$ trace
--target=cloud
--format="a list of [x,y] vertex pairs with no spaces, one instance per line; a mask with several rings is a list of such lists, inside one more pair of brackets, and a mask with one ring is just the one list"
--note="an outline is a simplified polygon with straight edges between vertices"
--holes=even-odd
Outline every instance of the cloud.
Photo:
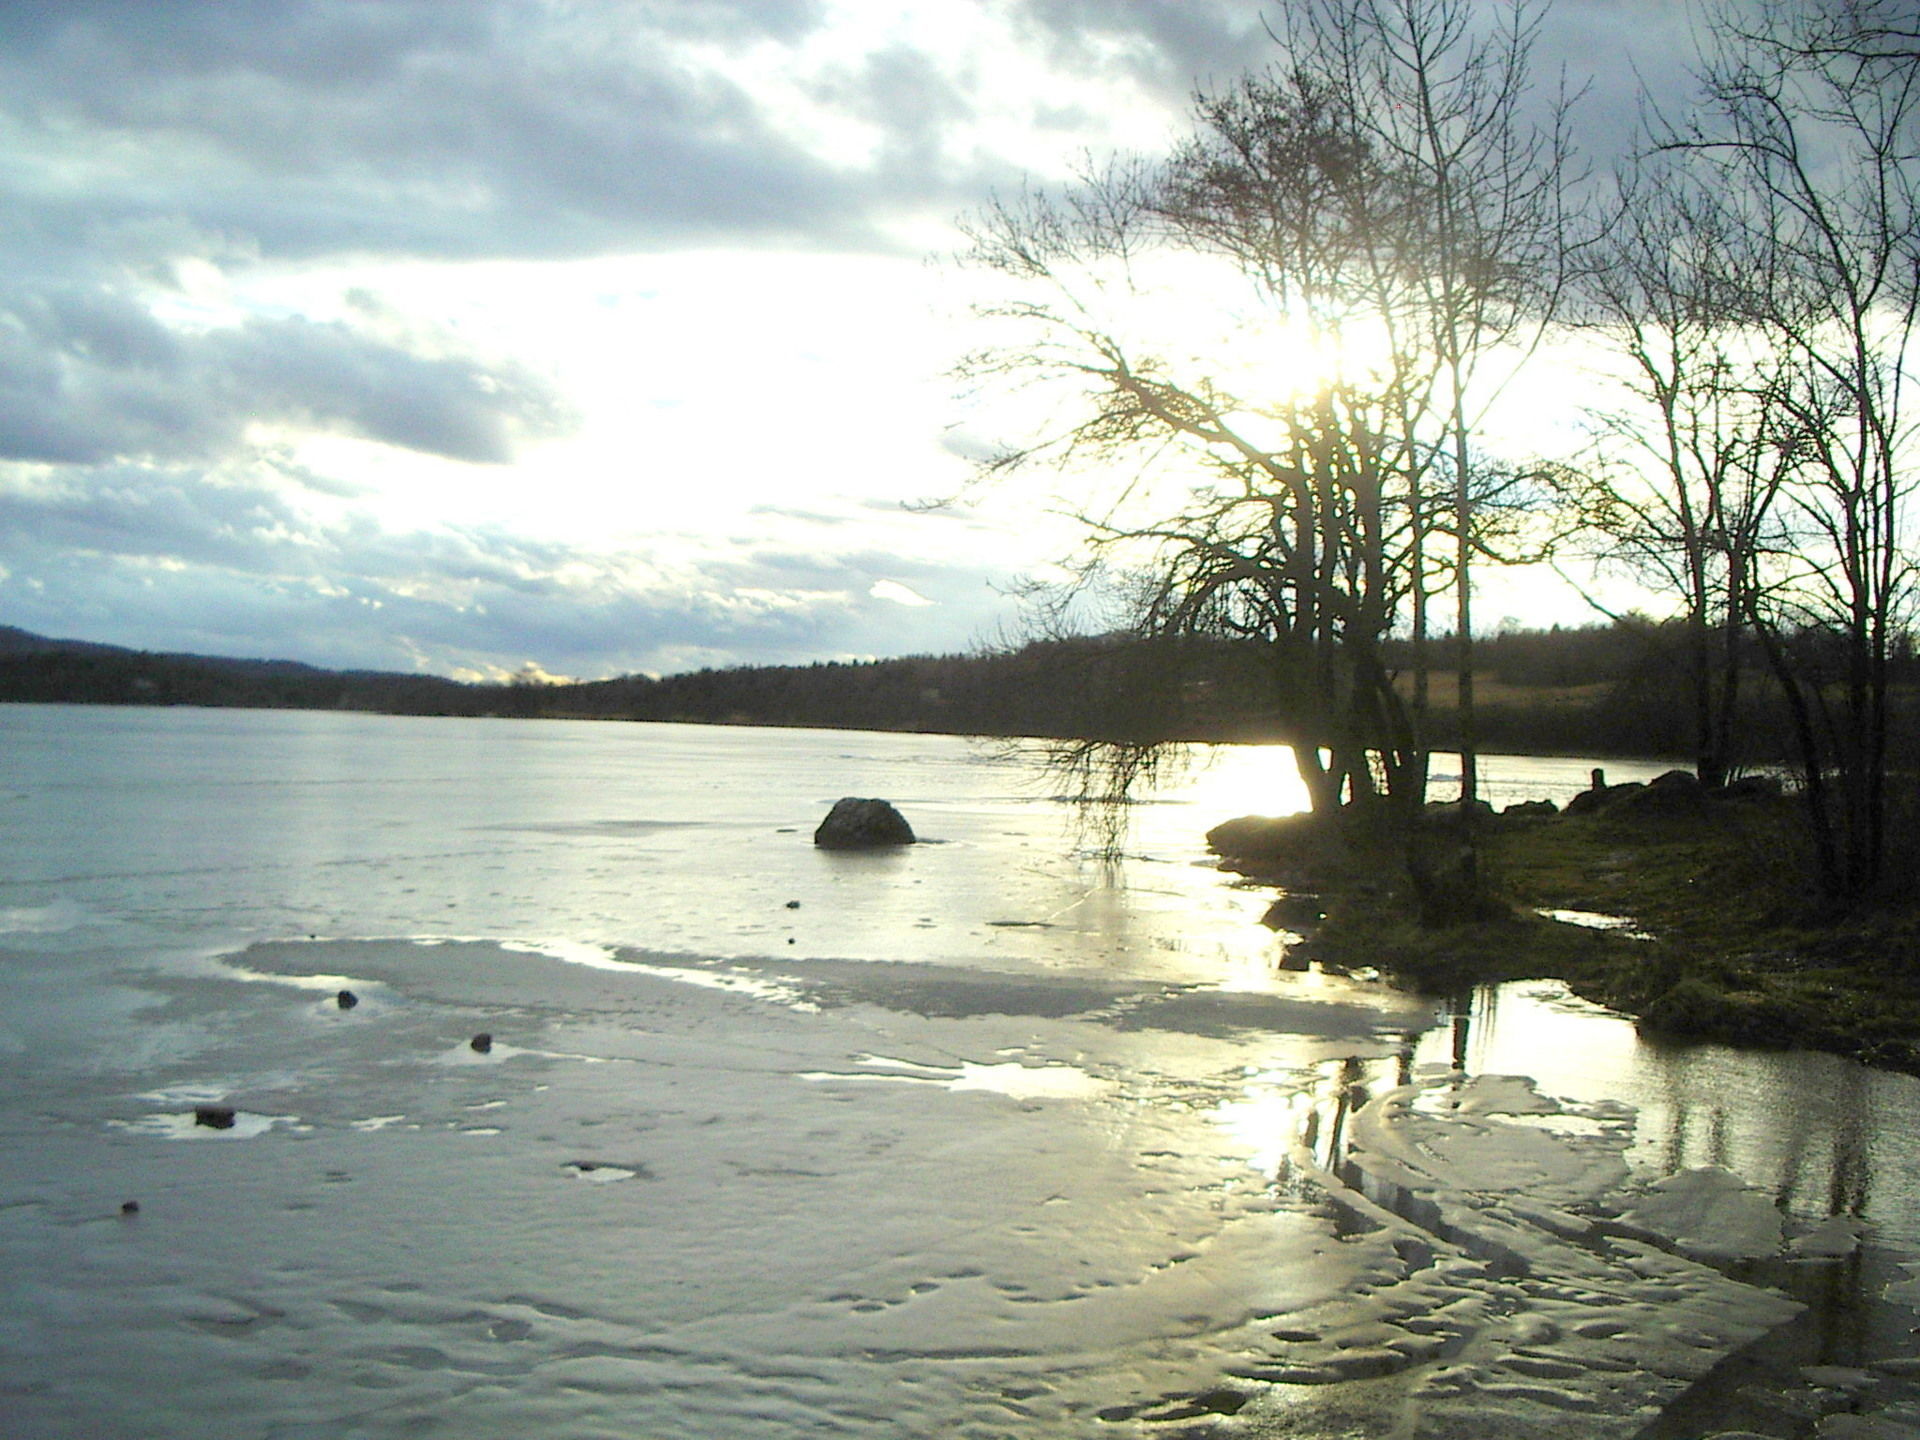
[[1276,18],[1270,7],[1237,3],[1233,0],[1022,0],[1014,7],[1029,31],[1045,37],[1054,63],[1083,72],[1120,68],[1173,103],[1182,103],[1197,85],[1229,77],[1279,58],[1263,22]]
[[772,520],[829,527],[838,527],[853,523],[853,516],[832,513],[823,508],[804,508],[767,504],[753,505],[745,512],[750,516]]
[[[534,662],[548,670],[586,676],[681,668],[687,664],[780,663],[961,648],[996,625],[1005,607],[989,574],[963,562],[905,562],[871,551],[813,555],[777,550],[666,556],[670,547],[642,542],[612,551],[481,527],[390,529],[313,493],[297,472],[255,466],[221,474],[157,466],[70,467],[56,474],[18,465],[0,474],[0,608],[24,628],[151,648],[294,657],[337,666],[493,674]],[[949,598],[948,640],[931,644],[908,597],[925,590]],[[912,576],[913,586],[883,576],[884,566]]]
[[[1030,171],[1045,182],[1083,148],[1151,148],[1178,131],[1192,87],[1278,58],[1261,24],[1281,10],[1240,0],[1014,0],[874,6],[807,0],[167,0],[0,5],[0,569],[0,618],[36,629],[153,646],[296,656],[323,663],[516,669],[529,661],[566,673],[960,648],[1004,616],[993,564],[1034,543],[964,506],[912,516],[897,503],[957,488],[955,467],[992,449],[930,400],[932,289],[895,280],[902,259],[950,244],[949,219]],[[1561,0],[1546,39],[1561,54],[1670,58],[1679,30],[1653,0]],[[805,252],[812,268],[769,262]]]
[[799,41],[820,18],[819,6],[797,4],[532,6],[509,0],[289,0],[241,8],[200,0],[158,6],[86,0],[54,6],[6,8],[0,36],[0,108],[8,120],[15,186],[39,208],[50,239],[80,240],[87,231],[150,213],[177,215],[208,231],[248,235],[269,259],[355,252],[446,256],[587,254],[743,235],[816,244],[824,234],[878,245],[858,174],[798,144],[781,109],[739,83],[715,57]]
[[871,597],[910,607],[926,607],[936,603],[909,587],[894,581],[882,579],[874,582],[867,592]]
[[0,459],[91,465],[109,461],[212,459],[241,445],[248,424],[280,421],[460,460],[498,464],[511,458],[518,434],[552,434],[565,427],[565,409],[539,379],[520,367],[463,356],[413,352],[341,323],[320,323],[296,317],[257,317],[214,329],[192,330],[166,325],[134,297],[102,285],[68,285],[0,291]]
[[[1016,0],[1013,11],[1025,32],[1045,47],[1053,63],[1065,71],[1087,75],[1123,71],[1144,91],[1183,112],[1193,91],[1216,89],[1245,72],[1283,63],[1286,55],[1269,32],[1284,33],[1287,3],[1251,5],[1231,0]],[[1688,73],[1701,6],[1670,0],[1559,0],[1537,10],[1540,26],[1533,58],[1538,102],[1553,97],[1564,65],[1571,92],[1582,93],[1577,120],[1582,146],[1604,168],[1626,153],[1633,143],[1641,87],[1663,105],[1684,107],[1694,88]],[[1477,19],[1490,20],[1502,7],[1487,5]],[[1067,123],[1084,124],[1088,117],[1069,111]]]

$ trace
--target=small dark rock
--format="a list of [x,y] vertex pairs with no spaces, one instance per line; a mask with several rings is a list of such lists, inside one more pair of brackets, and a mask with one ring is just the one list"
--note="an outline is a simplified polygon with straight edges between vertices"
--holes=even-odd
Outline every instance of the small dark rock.
[[351,990],[343,989],[336,994],[336,1002],[339,1009],[344,1010],[349,1010],[357,1006],[359,1002],[358,997]]
[[138,1201],[129,1199],[120,1205],[120,1213],[124,1216],[130,1216],[137,1215],[141,1209]]
[[1305,930],[1317,924],[1326,917],[1319,896],[1310,892],[1287,892],[1275,899],[1261,918],[1260,924],[1270,929]]
[[1701,788],[1699,780],[1693,772],[1677,768],[1662,773],[1648,783],[1650,788],[1679,792],[1698,792]]
[[1563,812],[1569,817],[1598,812],[1609,809],[1628,797],[1643,791],[1647,787],[1637,782],[1626,782],[1617,785],[1585,790],[1571,797]]
[[1424,808],[1424,818],[1429,824],[1448,825],[1458,825],[1469,819],[1476,820],[1491,818],[1494,814],[1491,804],[1485,800],[1476,798],[1469,807],[1466,802],[1460,800],[1428,802]]
[[1242,1392],[1224,1387],[1219,1387],[1196,1394],[1191,1401],[1201,1412],[1228,1415],[1236,1414],[1247,1405],[1251,1397]]
[[196,1125],[222,1130],[234,1128],[237,1113],[234,1107],[221,1105],[197,1106],[194,1113]]
[[791,900],[786,903],[785,909],[796,910],[801,908],[801,902],[797,900]]
[[1214,852],[1230,858],[1261,861],[1285,858],[1300,847],[1308,835],[1310,819],[1299,815],[1277,817],[1247,815],[1225,821],[1207,831],[1205,839]]
[[470,1047],[474,1052],[482,1054],[490,1053],[493,1047],[493,1036],[487,1032],[480,1032],[472,1037],[470,1041]]
[[881,799],[846,797],[837,801],[814,833],[814,844],[823,848],[846,849],[877,848],[913,844],[916,838],[909,824],[889,802]]
[[1704,809],[1707,803],[1707,793],[1692,772],[1677,769],[1665,772],[1634,792],[1622,797],[1623,808],[1633,815],[1673,816],[1695,814]]

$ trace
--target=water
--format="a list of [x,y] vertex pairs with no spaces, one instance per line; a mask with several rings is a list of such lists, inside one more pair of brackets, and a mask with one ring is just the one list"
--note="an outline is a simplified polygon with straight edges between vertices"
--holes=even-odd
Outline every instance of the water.
[[[1198,837],[1221,817],[1290,808],[1297,794],[1282,750],[1225,750],[1139,807],[1122,862],[1075,847],[1067,812],[1028,760],[947,737],[274,713],[0,706],[0,1203],[0,1432],[10,1437],[1081,1435],[1635,1435],[1673,1414],[1733,1414],[1731,1353],[1857,1363],[1899,1352],[1911,1311],[1877,1299],[1919,1247],[1911,1081],[1816,1057],[1649,1047],[1625,1024],[1544,985],[1503,987],[1452,1010],[1374,983],[1281,968],[1283,942],[1256,924],[1270,896],[1213,870]],[[929,843],[882,856],[817,852],[809,831],[840,794],[886,795]],[[1584,762],[1490,760],[1496,798],[1564,797],[1588,782]],[[1808,1425],[1837,1389],[1774,1377]],[[1884,1374],[1857,1392],[1886,1418],[1907,1394]],[[1797,1311],[1810,1276],[1846,1302]],[[195,1123],[205,1105],[232,1106],[231,1129]]]

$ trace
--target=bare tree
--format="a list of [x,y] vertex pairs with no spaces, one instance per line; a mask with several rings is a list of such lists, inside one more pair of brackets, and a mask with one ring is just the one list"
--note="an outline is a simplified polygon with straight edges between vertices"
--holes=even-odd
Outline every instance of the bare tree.
[[1751,612],[1762,584],[1762,560],[1786,547],[1773,513],[1782,468],[1767,444],[1773,351],[1728,320],[1733,304],[1727,280],[1753,264],[1739,233],[1718,210],[1715,196],[1682,166],[1653,160],[1624,180],[1581,285],[1585,324],[1624,362],[1618,384],[1624,402],[1594,408],[1601,444],[1589,465],[1560,472],[1562,491],[1585,535],[1597,538],[1594,555],[1683,598],[1684,665],[1693,719],[1696,773],[1705,785],[1722,785],[1738,763],[1736,726]]
[[1536,120],[1531,53],[1545,5],[1531,0],[1476,6],[1457,0],[1316,0],[1288,9],[1287,46],[1328,71],[1352,102],[1366,140],[1392,165],[1413,177],[1413,252],[1405,258],[1423,290],[1421,342],[1429,352],[1439,426],[1434,461],[1451,479],[1455,636],[1464,800],[1478,794],[1473,645],[1474,482],[1480,428],[1506,382],[1549,332],[1572,272],[1567,209],[1572,163],[1565,95]]
[[[1079,407],[1071,421],[1007,452],[991,468],[1002,472],[1037,459],[1129,472],[1115,494],[1079,511],[1101,567],[1147,575],[1139,618],[1149,633],[1230,636],[1264,645],[1271,659],[1274,705],[1318,807],[1383,791],[1412,808],[1424,798],[1427,614],[1438,582],[1455,593],[1467,794],[1477,785],[1472,712],[1471,569],[1485,534],[1478,498],[1494,467],[1477,434],[1501,379],[1539,337],[1561,293],[1564,136],[1529,124],[1527,62],[1535,11],[1523,2],[1501,8],[1493,29],[1475,28],[1488,9],[1462,0],[1315,0],[1288,10],[1287,66],[1197,99],[1195,135],[1161,164],[1112,164],[1066,194],[992,206],[974,223],[972,261],[1013,284],[982,310],[1022,327],[1019,339],[973,356],[962,370],[975,376],[1071,384]],[[1204,354],[1136,324],[1169,292],[1186,311],[1238,310],[1244,322]],[[1411,710],[1381,655],[1387,634],[1409,623],[1417,655]],[[1313,354],[1316,374],[1277,382],[1261,368],[1293,346]]]
[[[1823,889],[1839,900],[1867,894],[1881,877],[1884,859],[1891,650],[1911,599],[1913,575],[1904,548],[1913,426],[1904,388],[1920,305],[1920,172],[1913,155],[1920,119],[1920,55],[1904,42],[1911,29],[1908,7],[1881,0],[1823,0],[1761,21],[1731,7],[1718,17],[1718,47],[1705,66],[1706,110],[1691,132],[1668,136],[1667,146],[1701,165],[1739,229],[1748,262],[1726,279],[1729,321],[1760,335],[1771,353],[1765,395],[1769,424],[1764,438],[1780,469],[1778,503],[1789,512],[1798,553],[1775,555],[1780,577],[1750,597],[1750,617],[1795,715]],[[1835,656],[1832,673],[1805,663],[1809,654]]]
[[[1403,303],[1418,290],[1384,247],[1406,205],[1405,186],[1380,166],[1360,138],[1345,98],[1297,71],[1200,100],[1201,131],[1160,168],[1114,167],[1089,176],[1071,196],[992,207],[975,226],[973,259],[1020,285],[994,312],[1022,323],[1020,342],[972,358],[976,373],[1079,381],[1083,408],[1073,423],[1001,458],[1002,469],[1037,458],[1138,464],[1133,483],[1080,516],[1099,567],[1139,574],[1137,622],[1145,634],[1222,637],[1259,645],[1267,657],[1272,709],[1318,810],[1381,790],[1414,806],[1424,790],[1425,756],[1380,649],[1408,597],[1425,586],[1413,538],[1431,528],[1421,483],[1428,467],[1403,422],[1430,409],[1430,385],[1389,342],[1360,366],[1341,363],[1348,349],[1392,333],[1376,302]],[[1153,310],[1155,268],[1182,308],[1249,306],[1262,322],[1220,339],[1222,354],[1175,354],[1181,336],[1142,334],[1138,312]],[[1294,346],[1313,362],[1285,374]]]

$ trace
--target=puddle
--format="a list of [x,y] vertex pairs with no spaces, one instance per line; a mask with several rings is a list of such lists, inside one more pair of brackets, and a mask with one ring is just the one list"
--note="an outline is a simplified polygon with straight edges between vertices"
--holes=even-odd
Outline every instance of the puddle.
[[800,1073],[800,1078],[815,1082],[886,1082],[929,1085],[955,1092],[989,1092],[1023,1100],[1054,1099],[1092,1099],[1113,1091],[1113,1084],[1073,1066],[1058,1063],[1030,1065],[1015,1061],[987,1065],[964,1061],[952,1067],[933,1066],[869,1055],[856,1058],[856,1063],[877,1068],[864,1072],[814,1071]]

